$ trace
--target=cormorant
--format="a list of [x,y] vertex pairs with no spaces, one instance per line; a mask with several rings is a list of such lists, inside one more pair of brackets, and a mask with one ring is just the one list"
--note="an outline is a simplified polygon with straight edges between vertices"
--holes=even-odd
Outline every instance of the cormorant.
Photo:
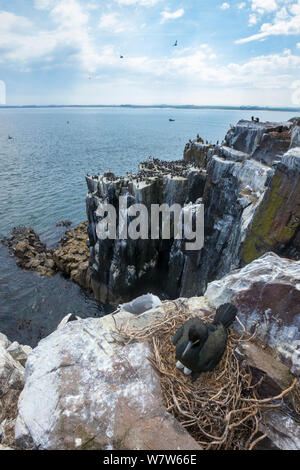
[[194,318],[189,320],[177,330],[173,338],[173,343],[176,347],[176,357],[177,361],[176,368],[183,368],[186,375],[192,374],[192,383],[199,377],[201,372],[207,372],[213,370],[220,360],[225,350],[227,341],[227,330],[236,318],[237,309],[234,305],[227,303],[220,306],[217,310],[212,324],[205,324],[200,318]]

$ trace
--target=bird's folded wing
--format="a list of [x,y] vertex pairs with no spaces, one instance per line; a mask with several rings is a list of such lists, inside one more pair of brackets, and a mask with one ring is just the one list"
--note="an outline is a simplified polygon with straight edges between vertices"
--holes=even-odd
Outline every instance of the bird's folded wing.
[[183,334],[184,329],[184,325],[182,325],[176,332],[173,337],[173,341],[172,339],[173,345],[177,345],[176,344],[182,336]]

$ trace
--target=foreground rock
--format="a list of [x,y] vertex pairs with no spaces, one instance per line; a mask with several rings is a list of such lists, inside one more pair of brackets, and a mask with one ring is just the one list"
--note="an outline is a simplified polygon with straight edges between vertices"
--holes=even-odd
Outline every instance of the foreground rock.
[[[74,315],[66,317],[55,332],[40,342],[38,346],[30,355],[26,365],[26,382],[18,404],[18,415],[15,431],[16,445],[21,448],[56,449],[96,449],[199,450],[199,446],[177,421],[164,409],[159,379],[147,358],[151,356],[151,351],[147,343],[135,343],[123,346],[115,340],[115,328],[125,324],[131,329],[144,328],[161,318],[166,310],[175,312],[182,308],[201,318],[214,313],[206,297],[195,297],[188,299],[179,299],[175,301],[165,301],[162,305],[137,316],[123,310],[100,319],[77,319]],[[248,342],[243,341],[238,344],[236,353],[241,363],[241,368],[251,368],[254,385],[259,381],[258,394],[259,398],[275,396],[291,385],[294,379],[288,367],[279,362],[275,351],[262,341]],[[259,424],[261,432],[267,435],[273,447],[284,449],[300,449],[299,423],[292,404],[287,399],[278,410],[264,411]]]
[[[16,427],[16,442],[19,448],[58,449],[133,449],[200,450],[199,446],[178,422],[164,408],[161,393],[159,379],[147,358],[152,354],[147,343],[136,343],[125,346],[116,343],[112,332],[115,327],[115,321],[119,324],[132,319],[136,321],[136,317],[128,312],[121,312],[115,315],[115,319],[110,315],[102,319],[75,320],[65,324],[47,338],[43,339],[29,357],[26,367],[26,384],[19,401],[19,412]],[[147,318],[155,316],[155,312],[151,311]]]
[[239,318],[248,332],[252,333],[256,332],[257,336],[276,349],[281,358],[291,369],[295,375],[300,376],[300,265],[300,261],[295,261],[284,259],[273,253],[268,253],[239,270],[234,271],[220,280],[209,284],[205,294],[206,298],[216,307],[226,302],[232,302],[237,306]]
[[17,404],[20,394],[23,389],[25,381],[24,376],[24,367],[27,357],[31,350],[30,347],[20,345],[17,343],[11,343],[4,334],[0,334],[0,448],[9,450],[9,448],[15,446],[14,435],[14,430],[17,413]]
[[[242,267],[269,251],[295,259],[300,259],[300,149],[298,145],[299,121],[295,119],[284,123],[259,123],[251,121],[240,121],[228,131],[222,144],[204,144],[200,138],[185,147],[184,162],[160,162],[152,158],[140,165],[139,173],[122,178],[110,174],[87,177],[88,194],[87,199],[88,230],[91,252],[90,257],[91,283],[95,298],[103,302],[119,303],[149,291],[163,292],[172,298],[203,295],[208,283],[225,275],[234,269]],[[101,221],[100,210],[102,202],[109,202],[119,211],[118,199],[120,195],[127,197],[127,208],[136,203],[144,203],[148,209],[153,204],[190,204],[189,210],[196,212],[202,202],[205,209],[205,240],[203,249],[196,251],[186,251],[184,240],[158,240],[151,239],[125,240],[100,240],[97,226]],[[119,218],[116,227],[120,228]]]
[[[236,353],[241,362],[241,368],[245,367],[251,369],[252,381],[253,385],[258,384],[256,391],[259,398],[266,398],[270,396],[277,396],[291,385],[293,377],[287,366],[283,365],[274,354],[274,350],[267,348],[265,344],[260,342],[257,344],[245,341],[239,343]],[[263,410],[259,426],[260,431],[267,435],[273,448],[288,450],[300,450],[300,416],[295,408],[294,403],[288,398],[284,403],[281,409],[269,409]]]

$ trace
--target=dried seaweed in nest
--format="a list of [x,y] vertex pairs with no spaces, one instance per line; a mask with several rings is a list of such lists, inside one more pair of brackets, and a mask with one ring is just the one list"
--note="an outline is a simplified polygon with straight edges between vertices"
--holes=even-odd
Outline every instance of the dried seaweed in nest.
[[[235,354],[235,348],[241,339],[249,341],[253,338],[244,331],[241,336],[233,330],[229,330],[226,350],[221,361],[212,372],[202,373],[196,383],[191,383],[190,378],[186,376],[176,368],[175,349],[172,343],[173,334],[185,321],[195,315],[191,315],[182,301],[174,301],[171,308],[169,303],[164,305],[164,313],[160,318],[144,328],[132,330],[127,326],[118,329],[118,339],[126,344],[138,341],[149,341],[152,347],[153,357],[148,359],[159,374],[163,396],[166,408],[187,430],[203,449],[244,450],[252,450],[266,435],[259,434],[259,423],[264,409],[281,407],[283,398],[288,394],[293,396],[295,407],[299,412],[300,393],[296,378],[290,387],[284,390],[279,396],[261,399],[257,395],[258,382],[254,385],[250,369],[241,368],[240,364]],[[208,316],[203,318],[203,322],[211,320]]]

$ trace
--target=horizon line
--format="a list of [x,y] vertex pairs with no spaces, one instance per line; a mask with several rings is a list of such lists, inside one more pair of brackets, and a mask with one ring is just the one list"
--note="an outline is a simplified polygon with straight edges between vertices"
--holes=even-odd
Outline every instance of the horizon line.
[[188,104],[184,105],[158,104],[147,105],[127,104],[120,104],[116,105],[112,104],[107,105],[103,104],[86,104],[82,105],[74,104],[61,104],[63,105],[56,104],[40,105],[28,104],[26,105],[0,105],[0,109],[19,108],[86,108],[90,107],[95,108],[156,108],[189,109],[222,109],[263,111],[291,111],[300,112],[300,107],[292,107],[270,106],[246,105],[192,105]]

